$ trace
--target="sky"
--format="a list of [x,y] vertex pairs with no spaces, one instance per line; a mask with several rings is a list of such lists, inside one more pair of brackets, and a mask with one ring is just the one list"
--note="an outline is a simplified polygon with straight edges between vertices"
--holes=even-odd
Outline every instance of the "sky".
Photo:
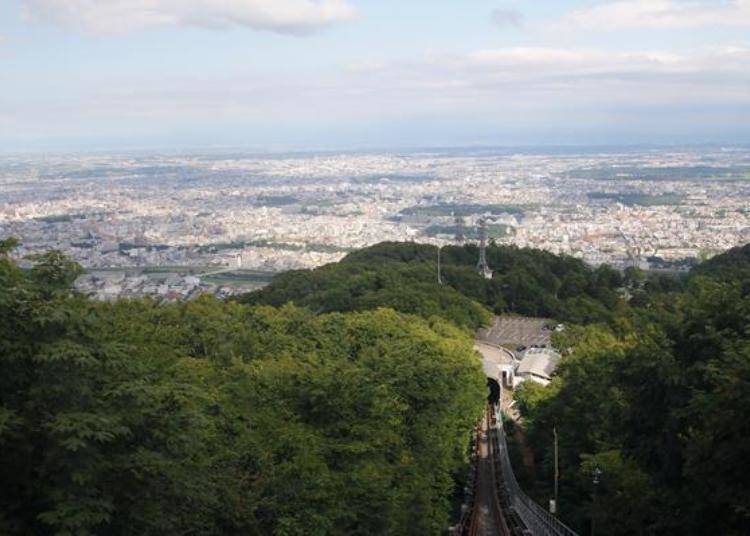
[[130,148],[201,148],[240,147],[259,150],[296,150],[455,146],[700,144],[744,144],[750,142],[750,0],[78,0],[0,0],[0,151]]

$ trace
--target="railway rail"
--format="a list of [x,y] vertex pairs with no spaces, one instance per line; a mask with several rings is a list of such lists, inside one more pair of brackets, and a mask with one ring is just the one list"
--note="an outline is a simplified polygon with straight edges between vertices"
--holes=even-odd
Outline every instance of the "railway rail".
[[468,500],[459,524],[451,530],[454,536],[578,536],[575,532],[527,496],[519,486],[511,467],[500,411],[497,407],[488,404],[481,424],[476,428],[472,470],[469,477],[470,487],[467,494]]

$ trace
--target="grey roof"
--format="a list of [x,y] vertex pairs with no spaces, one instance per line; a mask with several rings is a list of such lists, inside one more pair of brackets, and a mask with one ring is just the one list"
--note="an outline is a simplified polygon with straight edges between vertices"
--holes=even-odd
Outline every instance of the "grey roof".
[[551,349],[531,348],[523,352],[521,361],[515,373],[519,375],[529,374],[548,379],[550,379],[558,365],[561,358],[560,354]]
[[516,346],[521,345],[529,347],[534,346],[550,346],[551,330],[545,329],[552,321],[542,318],[533,318],[506,316],[495,316],[491,326],[478,331],[478,339],[497,345],[502,345],[506,344]]

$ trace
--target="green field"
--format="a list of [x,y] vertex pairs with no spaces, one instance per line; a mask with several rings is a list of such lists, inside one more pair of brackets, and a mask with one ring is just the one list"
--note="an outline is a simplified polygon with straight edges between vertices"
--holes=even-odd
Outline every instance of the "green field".
[[405,216],[425,216],[429,217],[452,216],[460,217],[487,213],[496,214],[508,214],[521,215],[531,207],[527,205],[497,204],[465,204],[447,203],[442,204],[423,206],[417,206],[406,208],[400,211],[400,215]]
[[642,193],[618,193],[596,192],[589,192],[587,195],[590,200],[609,200],[618,202],[628,206],[661,206],[680,205],[684,201],[685,196],[675,193],[667,193],[655,195]]
[[269,272],[253,270],[235,270],[237,271],[224,272],[213,275],[208,275],[200,278],[203,282],[217,285],[246,287],[251,288],[260,288],[269,283],[276,274],[273,272]]
[[[487,234],[488,238],[501,238],[515,234],[515,229],[511,226],[503,224],[493,224],[487,226]],[[424,234],[431,237],[439,235],[455,235],[460,229],[456,226],[431,225],[425,229]],[[473,227],[466,227],[460,230],[466,239],[473,240],[479,239],[479,233],[477,228]]]

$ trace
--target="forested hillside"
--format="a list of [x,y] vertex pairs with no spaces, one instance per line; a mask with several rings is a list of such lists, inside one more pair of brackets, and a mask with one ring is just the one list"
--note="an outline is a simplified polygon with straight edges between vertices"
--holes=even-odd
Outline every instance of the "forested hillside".
[[276,277],[268,287],[240,299],[246,303],[280,305],[291,301],[316,311],[341,311],[364,310],[383,305],[405,312],[426,315],[439,315],[461,325],[476,328],[488,317],[476,302],[497,313],[516,313],[526,315],[552,317],[576,323],[585,323],[612,319],[615,311],[626,306],[619,290],[634,283],[632,271],[623,275],[606,265],[594,270],[577,259],[532,249],[491,245],[487,250],[487,260],[495,273],[491,280],[485,280],[475,271],[479,250],[475,245],[443,247],[441,252],[443,287],[437,283],[437,250],[434,246],[409,243],[382,243],[375,246],[351,253],[340,262],[316,269],[287,272]]
[[[750,427],[746,418],[750,411],[750,245],[726,252],[696,267],[687,277],[645,273],[633,268],[621,273],[606,267],[592,269],[577,260],[534,250],[492,246],[487,249],[488,261],[495,272],[491,282],[480,277],[474,268],[478,255],[476,246],[448,247],[442,249],[444,287],[436,284],[437,249],[427,245],[386,243],[352,253],[339,264],[281,275],[268,288],[243,298],[250,303],[282,304],[291,301],[319,311],[371,309],[382,299],[395,309],[437,315],[474,328],[480,321],[459,313],[461,297],[473,299],[495,312],[547,316],[566,322],[568,329],[556,342],[566,355],[557,377],[547,389],[530,383],[516,394],[523,417],[523,429],[536,458],[536,475],[525,475],[525,484],[543,505],[552,495],[553,469],[553,427],[559,431],[561,475],[560,508],[564,520],[586,535],[594,515],[599,534],[746,534],[750,523],[750,475],[745,469],[750,459]],[[596,505],[592,504],[592,471],[597,465],[603,472]],[[452,302],[441,301],[441,296],[451,296]]]
[[[609,325],[599,324],[568,330],[557,342],[563,349],[572,349],[549,388],[527,385],[516,395],[525,420],[524,426],[537,457],[536,492],[539,498],[550,497],[553,465],[552,430],[555,426],[559,434],[561,474],[561,507],[564,518],[583,531],[588,529],[592,513],[605,534],[744,535],[750,526],[750,475],[747,470],[750,453],[750,332],[750,246],[744,246],[717,257],[692,271],[684,291],[651,292],[648,299],[616,316]],[[597,465],[603,470],[597,505],[592,504],[592,469]]]
[[[0,534],[439,534],[449,523],[454,477],[465,470],[467,442],[487,392],[479,364],[472,352],[472,330],[489,318],[490,311],[546,316],[567,322],[556,342],[565,355],[556,377],[547,388],[528,383],[516,392],[526,443],[534,453],[535,473],[518,472],[528,490],[543,504],[552,496],[553,428],[558,430],[560,450],[560,508],[562,519],[586,535],[594,516],[598,534],[746,535],[750,520],[750,424],[750,246],[739,247],[698,266],[685,278],[589,267],[574,259],[533,250],[491,246],[487,253],[496,275],[489,282],[475,274],[476,247],[443,247],[443,286],[437,284],[435,247],[387,243],[353,253],[337,264],[279,275],[269,287],[229,303],[203,298],[176,305],[144,300],[95,303],[69,290],[79,268],[54,252],[36,259],[35,268],[21,271],[7,256],[13,242],[0,246],[0,506]],[[592,470],[603,470],[593,501]]]
[[465,473],[470,432],[483,406],[487,388],[477,359],[472,355],[472,335],[439,318],[425,319],[381,309],[360,313],[317,315],[295,307],[254,307],[202,298],[187,303],[163,305],[147,300],[94,303],[68,290],[79,269],[54,252],[37,259],[34,269],[23,272],[6,256],[12,241],[5,241],[0,254],[0,534],[255,534],[262,535],[441,534],[449,524],[455,472]]

